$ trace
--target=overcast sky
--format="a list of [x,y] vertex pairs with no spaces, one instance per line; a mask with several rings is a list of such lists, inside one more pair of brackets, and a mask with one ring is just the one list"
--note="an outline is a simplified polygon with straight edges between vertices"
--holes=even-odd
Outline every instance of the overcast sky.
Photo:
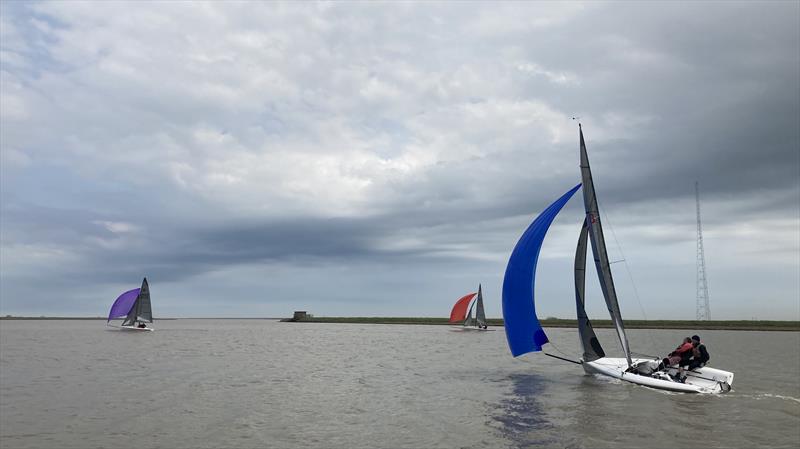
[[[501,291],[506,262],[518,238],[539,212],[579,181],[577,115],[583,124],[610,253],[614,271],[624,318],[694,319],[696,298],[696,238],[695,181],[699,181],[712,319],[800,319],[800,2],[773,2],[407,3],[0,2],[0,315],[105,315],[116,296],[149,278],[155,316],[289,316],[294,309],[330,316],[448,316],[454,301],[483,283],[488,316],[501,317]],[[584,213],[578,193],[556,219],[544,244],[537,274],[538,316],[575,317],[572,260]],[[607,316],[595,275],[587,285],[588,314],[599,319]]]

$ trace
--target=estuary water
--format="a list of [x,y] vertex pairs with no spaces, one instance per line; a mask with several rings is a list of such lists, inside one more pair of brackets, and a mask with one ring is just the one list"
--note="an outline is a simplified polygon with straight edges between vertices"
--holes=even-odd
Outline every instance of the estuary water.
[[[265,320],[196,320],[156,321],[157,332],[126,332],[106,327],[102,321],[0,321],[0,448],[385,448],[664,447],[800,447],[800,332],[629,330],[629,339],[635,352],[658,355],[673,349],[683,337],[698,332],[710,350],[712,366],[736,372],[732,392],[726,395],[688,395],[662,392],[606,378],[585,375],[581,367],[538,354],[512,359],[501,327],[495,332],[453,332],[445,326],[285,323]],[[575,358],[579,355],[576,329],[545,329],[555,346],[550,352]],[[617,340],[613,331],[600,329],[597,335],[611,354]]]

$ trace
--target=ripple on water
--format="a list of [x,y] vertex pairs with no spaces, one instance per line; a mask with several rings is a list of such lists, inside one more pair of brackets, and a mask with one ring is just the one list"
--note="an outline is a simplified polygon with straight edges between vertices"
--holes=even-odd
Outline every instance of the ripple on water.
[[[296,325],[263,321],[175,321],[158,322],[158,332],[136,335],[105,331],[94,322],[47,323],[43,322],[9,322],[0,327],[0,447],[118,447],[121,441],[136,441],[136,449],[154,447],[354,447],[440,448],[463,447],[651,447],[654,441],[670,441],[675,447],[692,447],[697,440],[681,430],[700,421],[710,430],[716,447],[766,446],[795,447],[800,416],[796,339],[784,333],[765,334],[754,340],[732,333],[706,331],[703,335],[714,352],[714,362],[737,373],[736,392],[720,396],[668,394],[609,378],[584,375],[581,369],[536,354],[512,359],[501,331],[478,335],[452,332],[441,326],[347,325]],[[751,364],[739,354],[774,349],[773,357],[788,357],[784,368],[757,382],[748,373],[760,372],[759,360]],[[574,330],[548,330],[548,335],[562,348],[576,347]],[[672,342],[683,334],[669,331],[654,331],[655,340]],[[598,338],[615,342],[613,333],[598,330]],[[629,334],[630,341],[644,341],[635,330]],[[658,348],[641,348],[656,353]]]

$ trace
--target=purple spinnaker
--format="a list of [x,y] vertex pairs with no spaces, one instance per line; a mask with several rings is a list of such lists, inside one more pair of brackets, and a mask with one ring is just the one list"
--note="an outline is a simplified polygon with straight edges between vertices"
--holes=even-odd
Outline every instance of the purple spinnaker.
[[108,320],[109,322],[114,319],[127,316],[134,304],[140,292],[140,288],[136,288],[125,292],[118,297],[114,303],[109,313]]

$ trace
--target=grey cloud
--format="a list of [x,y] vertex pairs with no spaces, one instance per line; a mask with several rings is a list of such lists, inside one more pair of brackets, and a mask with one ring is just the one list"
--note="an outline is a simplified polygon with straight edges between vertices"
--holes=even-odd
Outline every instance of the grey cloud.
[[[620,233],[643,248],[669,247],[664,264],[693,263],[694,181],[700,181],[706,227],[730,240],[737,224],[760,223],[763,246],[776,250],[754,257],[785,272],[778,240],[787,234],[783,225],[800,221],[800,30],[796,3],[658,4],[473,4],[473,9],[446,3],[418,7],[411,4],[266,4],[251,8],[220,4],[211,16],[173,4],[156,10],[114,11],[121,4],[90,8],[49,3],[23,6],[3,3],[3,21],[2,95],[5,105],[22,104],[21,114],[4,108],[0,138],[3,154],[0,215],[4,253],[41,247],[74,259],[72,264],[3,258],[3,288],[46,299],[54,291],[124,284],[152,272],[178,296],[217,271],[230,275],[217,281],[244,295],[257,288],[246,279],[254,273],[282,273],[282,280],[269,279],[282,294],[292,296],[291,282],[301,282],[311,297],[335,281],[326,270],[351,267],[341,287],[356,288],[359,270],[380,281],[364,281],[378,298],[394,278],[424,277],[419,268],[435,266],[443,284],[466,281],[460,273],[490,273],[499,286],[508,251],[536,213],[578,181],[577,130],[570,116],[582,116],[599,195]],[[562,234],[581,213],[579,204],[570,204],[551,233],[567,259],[575,240]],[[678,269],[661,281],[648,266],[642,276],[662,285],[695,282]],[[406,294],[444,294],[445,287],[428,278]],[[388,296],[375,300],[374,309],[401,315],[405,310]],[[796,277],[782,277],[784,306],[797,294]],[[130,222],[138,230],[114,234],[105,222]],[[44,268],[51,270],[49,287],[35,288]],[[3,299],[2,310],[21,310],[21,303]],[[124,15],[136,26],[125,28],[113,19]],[[353,294],[353,301],[366,301],[367,291]],[[797,236],[783,246],[797,248]],[[423,313],[439,313],[439,304]]]

